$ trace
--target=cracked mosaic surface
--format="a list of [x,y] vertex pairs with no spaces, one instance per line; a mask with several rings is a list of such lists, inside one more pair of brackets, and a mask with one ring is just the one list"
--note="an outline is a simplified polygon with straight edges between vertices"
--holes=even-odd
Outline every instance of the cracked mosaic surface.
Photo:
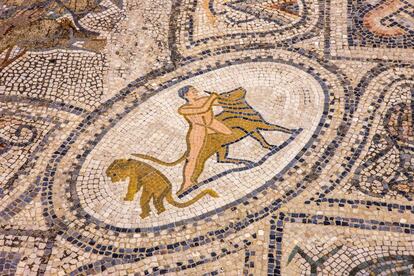
[[0,275],[413,275],[414,271],[414,49],[414,3],[408,0],[154,0],[4,0],[0,9]]

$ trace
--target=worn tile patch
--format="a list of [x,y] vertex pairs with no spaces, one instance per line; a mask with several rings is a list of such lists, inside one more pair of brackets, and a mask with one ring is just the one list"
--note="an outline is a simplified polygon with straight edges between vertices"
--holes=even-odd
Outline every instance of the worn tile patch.
[[412,275],[414,271],[414,218],[414,133],[413,2],[406,0],[180,0],[175,1],[119,0],[27,1],[7,0],[0,9],[0,275]]

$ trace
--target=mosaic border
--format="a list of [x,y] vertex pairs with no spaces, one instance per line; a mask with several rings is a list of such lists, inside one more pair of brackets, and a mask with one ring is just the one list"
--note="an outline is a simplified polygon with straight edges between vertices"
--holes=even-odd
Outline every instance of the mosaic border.
[[[59,235],[73,244],[93,253],[107,256],[111,255],[115,258],[122,258],[136,256],[146,256],[142,253],[149,249],[151,255],[155,248],[136,248],[124,249],[98,244],[94,240],[87,239],[78,233],[75,233],[71,230],[61,221],[56,221],[57,217],[49,214],[45,211],[44,215],[49,225],[59,228]],[[284,198],[275,200],[260,211],[250,215],[241,221],[224,228],[209,232],[207,236],[201,236],[181,243],[189,246],[201,240],[210,240],[215,237],[224,237],[228,235],[230,230],[238,232],[251,224],[266,217],[272,212],[278,209],[284,203],[295,197],[299,194],[306,188],[308,184],[314,180],[317,174],[313,173],[312,175],[307,175],[301,182],[296,185],[296,190],[290,190],[285,194]],[[167,72],[159,71],[154,71],[147,75],[139,78],[131,83],[118,94],[106,102],[107,106],[104,105],[87,116],[77,129],[69,135],[68,144],[73,144],[73,139],[76,139],[76,132],[81,131],[83,126],[89,122],[94,121],[94,118],[108,109],[117,100],[122,100],[136,88],[143,85],[148,81]],[[352,103],[347,100],[352,97],[352,90],[346,78],[337,67],[327,61],[315,59],[328,72],[335,74],[344,89],[346,97],[345,110],[352,110]],[[345,125],[338,133],[338,140],[331,144],[314,167],[314,172],[319,172],[326,164],[323,160],[329,160],[335,151],[335,145],[339,143],[348,129]],[[49,179],[53,178],[52,167],[49,165],[43,178],[42,184],[43,188],[43,200],[44,204],[50,204],[50,196],[47,195],[47,187]],[[293,49],[291,52],[300,54],[308,58],[314,58],[313,54],[302,50]],[[67,150],[63,150],[56,153],[51,162],[61,159]],[[352,116],[352,113],[344,113],[345,117]],[[155,228],[154,231],[159,232],[160,228]],[[168,68],[164,71],[171,71],[172,68]],[[149,95],[142,95],[145,99]],[[157,246],[157,251],[161,249]],[[181,247],[180,243],[176,245]],[[132,231],[127,232],[132,234]]]
[[313,215],[306,213],[284,213],[282,212],[277,215],[272,216],[269,236],[270,236],[268,260],[268,275],[281,275],[281,260],[282,254],[283,232],[285,223],[291,223],[308,224],[328,226],[346,227],[359,229],[381,231],[388,231],[409,234],[414,234],[414,224],[394,222],[386,222],[382,221],[357,218],[351,218],[336,216]]
[[[336,204],[340,207],[349,206],[354,207],[359,206],[363,206],[368,208],[372,207],[385,208],[389,211],[396,210],[401,213],[407,212],[408,211],[414,214],[414,205],[404,204],[390,203],[373,199],[360,200],[356,200],[340,198],[335,198],[327,197],[328,194],[332,193],[335,189],[350,172],[353,166],[355,161],[359,159],[361,153],[367,142],[368,137],[370,133],[370,128],[364,126],[364,138],[355,151],[352,151],[352,155],[348,156],[349,160],[344,166],[343,171],[337,179],[333,182],[325,189],[315,197],[311,197],[303,203],[307,205],[314,203],[318,205],[322,203]],[[356,104],[355,108],[357,108],[361,97],[365,94],[365,92],[372,80],[379,76],[383,73],[394,68],[395,67],[383,64],[379,64],[364,75],[360,82],[356,86]],[[382,89],[381,95],[376,102],[379,103],[382,101],[382,97],[387,91],[387,89],[395,83],[400,81],[407,80],[406,78],[400,78],[394,79],[391,83],[387,83]],[[402,64],[400,68],[410,68],[414,69],[414,64]]]
[[[281,48],[292,49],[292,45],[299,42],[319,36],[324,31],[324,18],[326,5],[327,1],[321,0],[317,0],[317,4],[319,7],[319,13],[315,25],[309,30],[275,42],[276,41],[270,39],[268,42],[264,41],[244,44],[230,43],[228,45],[220,47],[213,47],[206,50],[200,51],[193,55],[187,55],[179,50],[180,43],[178,43],[180,28],[177,24],[181,12],[180,10],[183,6],[183,0],[177,0],[172,3],[170,19],[169,18],[168,47],[171,52],[170,56],[173,66],[176,67],[194,61],[207,55],[214,55],[243,50],[262,49],[270,49]],[[250,36],[255,37],[259,37],[276,34],[280,31],[278,30],[263,32],[251,33]],[[209,37],[205,43],[212,39]],[[187,45],[183,48],[190,49]],[[196,3],[198,0],[194,0]]]
[[[182,261],[176,261],[176,264],[180,266],[179,268],[170,268],[163,266],[159,266],[151,267],[142,271],[146,275],[162,275],[170,273],[179,272],[195,268],[201,265],[212,263],[222,258],[226,257],[244,250],[246,255],[248,255],[249,249],[253,241],[246,239],[244,239],[241,244],[232,245],[236,248],[232,250],[222,249],[221,252],[211,252],[209,257],[203,258],[199,260],[189,259]],[[69,275],[81,275],[90,274],[92,267],[95,271],[102,272],[110,268],[118,265],[135,263],[141,261],[145,259],[145,257],[137,257],[139,258],[123,260],[121,259],[108,258],[104,258],[99,261],[81,266],[69,273]],[[245,261],[243,265],[245,273],[250,267],[249,258],[245,257]],[[253,239],[256,239],[256,234],[252,234]],[[204,276],[205,275],[209,275],[207,272]],[[217,274],[210,274],[213,275]]]
[[[377,36],[372,33],[368,33],[366,37],[360,35],[363,30],[363,28],[359,19],[364,17],[367,13],[380,6],[384,4],[384,2],[378,2],[371,5],[373,9],[367,10],[361,10],[366,7],[364,7],[364,1],[366,6],[371,3],[363,0],[348,0],[348,13],[353,14],[352,19],[352,25],[348,21],[347,28],[347,32],[349,35],[349,46],[365,47],[372,48],[371,44],[373,44],[378,41],[380,46],[384,45],[388,48],[411,48],[412,46],[404,44],[401,40],[413,41],[410,43],[413,44],[414,32],[408,30],[407,34],[400,37],[383,37]],[[404,4],[409,6],[411,5],[414,9],[414,5],[405,0],[399,0]],[[358,45],[358,36],[361,36],[361,41]]]
[[[106,229],[117,232],[146,232],[159,231],[176,227],[207,218],[215,214],[221,213],[225,210],[237,205],[258,194],[262,191],[275,184],[278,180],[282,179],[285,172],[292,167],[311,146],[318,134],[321,130],[328,112],[328,99],[329,91],[325,84],[316,73],[312,72],[314,70],[303,70],[304,68],[301,69],[310,74],[316,79],[323,89],[325,96],[324,111],[319,123],[312,137],[297,155],[293,158],[291,162],[269,181],[268,181],[263,185],[242,198],[238,199],[231,203],[219,208],[203,214],[194,218],[187,219],[179,222],[171,223],[166,225],[148,228],[123,228],[110,225],[104,223],[95,218],[91,217],[88,213],[78,210],[77,215],[79,219],[87,218],[89,222]],[[233,63],[228,60],[214,68],[210,68],[194,72],[188,75],[177,78],[170,82],[162,84],[161,87],[156,90],[151,92],[152,96],[175,84],[200,74],[233,65],[237,64],[253,62],[274,62],[284,64],[288,63],[283,60],[275,60],[269,57],[256,59],[249,57],[244,60],[240,59],[235,60]],[[81,207],[75,188],[76,188],[76,179],[72,179],[70,183],[70,189],[69,191],[72,195],[72,203],[79,208]],[[114,125],[123,117],[142,102],[137,102],[122,114],[119,114],[118,118],[113,120],[111,125]],[[71,175],[79,175],[79,171],[86,156],[76,161],[81,163],[79,164],[74,164],[71,166],[77,168],[76,170],[71,172]],[[109,129],[107,129],[99,134],[94,141],[90,141],[89,144],[94,145],[98,143],[100,139],[104,136]],[[289,64],[300,69],[301,66],[293,63]],[[86,152],[88,153],[93,149],[87,149]],[[143,100],[146,100],[150,97],[147,97]]]
[[[258,35],[263,35],[265,36],[270,34],[274,34],[297,28],[298,26],[302,25],[309,20],[308,15],[308,11],[306,3],[302,1],[304,8],[304,12],[300,20],[296,22],[291,26],[279,28],[280,29],[271,30],[263,32],[252,32],[229,34],[226,35],[209,37],[204,39],[194,40],[193,37],[194,30],[193,26],[195,25],[193,23],[194,17],[192,13],[185,22],[187,22],[187,25],[185,29],[188,33],[189,41],[191,46],[186,46],[187,49],[189,49],[193,46],[197,46],[201,44],[206,44],[210,40],[216,40],[226,38],[235,38],[237,39],[249,37],[254,37]],[[198,0],[193,0],[189,9],[194,12],[197,6]],[[182,0],[181,1],[186,1]]]
[[[47,142],[56,132],[62,126],[62,122],[54,122],[52,118],[48,116],[44,117],[36,116],[30,116],[30,118],[35,118],[37,123],[40,119],[43,122],[51,122],[53,125],[49,131],[38,141],[38,144],[28,156],[26,161],[21,165],[17,172],[10,177],[0,190],[0,199],[7,195],[9,192],[13,191],[15,187],[14,183],[18,179],[20,175],[28,174],[35,164],[37,157],[48,146]],[[69,113],[81,117],[86,115],[87,111],[72,105],[59,102],[55,102],[48,100],[38,99],[34,99],[26,97],[0,95],[0,102],[6,104],[16,102],[38,107],[47,107],[56,111]],[[37,177],[35,183],[29,184],[27,188],[17,196],[17,198],[13,200],[2,209],[0,211],[0,215],[4,220],[8,220],[18,214],[25,206],[31,202],[36,195],[40,192],[39,181],[39,177]],[[5,114],[6,110],[1,113]]]
[[[385,48],[387,49],[368,47],[352,46],[348,45],[348,32],[349,34],[348,26],[349,8],[348,2],[352,0],[326,0],[325,26],[324,29],[324,52],[325,58],[335,60],[348,60],[363,61],[386,62],[394,63],[401,61],[413,61],[414,59],[409,57],[414,57],[414,51],[409,49],[405,49],[404,52],[397,56],[393,57],[387,57],[388,52],[393,49],[402,49],[400,48]],[[333,22],[336,22],[341,19],[347,27],[347,39],[339,39],[339,41],[334,41],[336,45],[340,45],[341,48],[337,50],[332,48],[333,36],[337,30],[334,29]],[[332,20],[332,6],[343,11],[339,16]],[[333,51],[339,52],[334,55]]]

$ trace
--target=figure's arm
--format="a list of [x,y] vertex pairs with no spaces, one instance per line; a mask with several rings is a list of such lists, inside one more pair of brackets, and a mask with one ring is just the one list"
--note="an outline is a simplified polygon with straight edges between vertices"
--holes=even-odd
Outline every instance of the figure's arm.
[[[218,95],[217,96],[218,99],[220,95],[216,92],[208,91],[204,90],[206,91],[203,91],[211,95],[214,94]],[[217,102],[219,101],[214,101],[213,104],[213,106],[220,106],[222,105]]]
[[205,113],[211,109],[214,102],[218,97],[218,94],[214,93],[213,93],[203,105],[199,107],[180,107],[178,111],[181,115],[192,115],[201,114]]

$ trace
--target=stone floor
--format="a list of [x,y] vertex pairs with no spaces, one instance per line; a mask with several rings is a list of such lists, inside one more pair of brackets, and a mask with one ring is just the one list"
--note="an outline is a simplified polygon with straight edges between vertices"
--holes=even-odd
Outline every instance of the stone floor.
[[25,0],[3,0],[0,9],[0,275],[409,275],[414,274],[414,0]]

